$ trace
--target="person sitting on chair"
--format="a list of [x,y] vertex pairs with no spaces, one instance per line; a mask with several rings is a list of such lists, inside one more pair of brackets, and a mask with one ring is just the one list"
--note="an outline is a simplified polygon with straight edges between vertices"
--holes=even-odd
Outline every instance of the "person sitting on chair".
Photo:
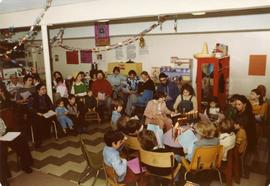
[[127,162],[127,160],[120,157],[119,151],[118,151],[122,146],[125,139],[125,137],[121,132],[117,130],[113,131],[114,130],[110,130],[105,133],[104,138],[105,144],[106,144],[103,150],[103,155],[104,163],[108,166],[112,167],[116,173],[118,177],[118,182],[121,183],[128,184],[135,181],[138,179],[130,169],[128,169]]

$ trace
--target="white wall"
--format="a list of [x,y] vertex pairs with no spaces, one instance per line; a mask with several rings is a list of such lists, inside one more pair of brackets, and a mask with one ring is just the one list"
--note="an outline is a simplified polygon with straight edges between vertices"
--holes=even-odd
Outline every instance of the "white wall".
[[[269,0],[228,0],[224,1],[208,0],[201,1],[195,0],[172,0],[168,1],[160,0],[119,0],[96,0],[83,3],[74,4],[62,6],[55,6],[48,9],[41,24],[55,24],[70,23],[88,21],[93,21],[101,19],[115,19],[137,17],[145,17],[161,15],[165,15],[184,14],[198,11],[215,12],[229,10],[237,10],[257,8],[265,8],[270,6]],[[36,18],[42,11],[42,9],[36,9],[28,11],[0,14],[0,29],[4,28],[8,28],[12,26],[19,27],[29,26],[33,24]]]
[[[192,58],[193,54],[201,51],[203,43],[207,42],[209,47],[209,51],[211,51],[217,42],[225,44],[229,46],[229,52],[231,57],[230,76],[230,94],[236,93],[249,94],[249,91],[254,88],[259,84],[263,84],[267,87],[268,97],[270,94],[270,64],[269,60],[270,52],[270,31],[256,31],[252,32],[244,32],[222,33],[189,34],[161,35],[153,35],[145,36],[145,41],[150,53],[148,54],[140,56],[137,49],[137,58],[133,61],[143,62],[143,69],[150,72],[152,66],[170,65],[170,57],[173,56]],[[60,62],[54,62],[54,69],[62,72],[65,76],[74,74],[79,71],[87,71],[90,69],[90,65],[85,64],[73,65],[66,65],[65,50],[60,48],[53,48],[52,53],[60,56]],[[248,76],[249,54],[264,54],[268,55],[267,62],[266,76]],[[73,40],[66,40],[65,43],[71,46],[85,48],[90,48],[94,46],[94,39],[75,39]],[[110,51],[102,53],[105,60],[106,61],[99,64],[100,69],[107,70],[107,63],[115,61],[115,50]],[[125,39],[127,37],[114,37],[110,39],[112,43],[119,42]],[[195,78],[196,66],[196,60],[194,60],[194,76]],[[126,54],[126,47],[123,47],[123,53]],[[123,61],[126,61],[126,55]]]

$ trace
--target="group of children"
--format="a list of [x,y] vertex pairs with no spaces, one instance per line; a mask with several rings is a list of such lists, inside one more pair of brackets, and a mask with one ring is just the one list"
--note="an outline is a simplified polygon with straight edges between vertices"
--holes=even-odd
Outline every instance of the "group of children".
[[96,112],[98,112],[98,104],[96,99],[93,95],[93,94],[92,90],[88,90],[86,95],[82,97],[76,97],[75,95],[71,94],[66,98],[61,98],[56,101],[56,108],[55,110],[57,119],[60,124],[62,128],[64,133],[66,133],[68,129],[73,130],[75,125],[78,132],[86,132],[87,130],[85,118],[85,114],[89,111]]
[[[193,154],[196,148],[202,146],[223,145],[223,155],[222,160],[224,164],[226,164],[228,152],[233,149],[237,152],[239,157],[246,153],[254,153],[254,148],[248,147],[248,143],[251,147],[253,142],[257,140],[250,136],[257,131],[251,131],[252,118],[256,113],[249,113],[250,109],[249,108],[250,102],[252,103],[252,95],[250,101],[244,95],[233,95],[229,100],[229,104],[224,112],[218,106],[217,98],[209,99],[209,105],[204,113],[210,119],[206,121],[199,120],[196,124],[187,124],[181,125],[177,122],[172,129],[168,130],[158,129],[159,128],[158,124],[153,123],[149,123],[145,125],[141,121],[124,115],[120,117],[121,107],[114,106],[114,112],[118,112],[117,115],[118,120],[114,119],[112,120],[113,128],[114,130],[107,132],[104,137],[104,140],[108,134],[113,140],[109,142],[107,141],[103,152],[104,158],[104,162],[108,165],[113,167],[119,177],[118,182],[124,182],[131,178],[125,178],[126,173],[129,177],[129,171],[126,161],[120,157],[124,140],[130,136],[137,136],[139,143],[143,149],[151,151],[166,152],[170,151],[175,153],[175,159],[179,162],[181,161],[179,157],[185,157],[188,161],[192,161]],[[169,174],[169,172],[162,173],[163,170],[147,167],[147,171],[153,171],[159,174]],[[109,147],[116,157],[108,159],[107,153]],[[245,115],[247,115],[251,121],[247,122]],[[168,145],[167,141],[174,143],[172,146]],[[261,105],[257,101],[255,106]],[[117,171],[121,167],[122,172]],[[255,123],[260,120],[256,118]],[[118,138],[114,138],[113,135],[118,136]],[[247,176],[244,171],[242,175]],[[175,147],[182,149],[175,150]],[[255,98],[259,99],[258,94]],[[153,125],[158,127],[150,127]],[[113,145],[114,143],[119,145]]]

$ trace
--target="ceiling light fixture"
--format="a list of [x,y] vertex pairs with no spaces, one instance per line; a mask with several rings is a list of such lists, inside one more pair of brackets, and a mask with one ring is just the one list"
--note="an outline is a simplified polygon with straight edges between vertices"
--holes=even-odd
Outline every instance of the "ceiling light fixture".
[[104,20],[99,20],[96,22],[104,23],[105,22],[109,22],[111,20],[107,19],[102,19]]
[[195,16],[205,15],[207,13],[205,12],[192,12],[191,14]]
[[0,3],[2,3],[2,0],[0,0]]

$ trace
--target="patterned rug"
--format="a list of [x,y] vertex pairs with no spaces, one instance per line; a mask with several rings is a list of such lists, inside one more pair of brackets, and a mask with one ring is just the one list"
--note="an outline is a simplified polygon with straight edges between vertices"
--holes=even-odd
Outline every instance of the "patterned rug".
[[[85,161],[80,148],[79,136],[71,135],[70,135],[59,138],[57,141],[53,138],[46,140],[40,149],[36,149],[32,148],[32,155],[34,159],[34,164],[33,168],[38,171],[60,177],[64,179],[72,182],[77,183],[80,177],[86,166],[86,161]],[[252,179],[261,181],[261,183],[265,182],[266,176],[265,178],[268,155],[268,147],[266,139],[260,139],[258,142],[258,147],[257,152],[253,160],[251,171],[252,173],[250,179],[246,179],[246,182],[241,183],[241,185],[254,185],[248,180]],[[104,148],[103,136],[106,130],[110,129],[110,124],[108,123],[106,124],[94,124],[89,127],[89,132],[83,135],[88,151],[97,153],[100,152]],[[10,152],[8,159],[10,168],[13,178],[23,173],[18,170],[16,157],[15,153]],[[106,185],[105,180],[105,176],[102,170],[100,174],[95,185],[100,186]],[[94,175],[92,175],[80,185],[92,185]],[[219,185],[215,180],[210,186]],[[29,186],[22,183],[21,186]]]
[[[83,157],[81,149],[78,135],[70,135],[59,138],[58,140],[52,138],[47,140],[43,143],[41,148],[37,149],[32,148],[31,152],[34,159],[33,169],[49,174],[53,175],[58,176],[67,180],[77,183],[80,177],[86,166],[86,162]],[[109,129],[110,125],[108,124],[94,124],[89,127],[89,132],[83,135],[87,149],[91,152],[97,153],[101,151],[104,147],[103,138],[105,131]],[[8,158],[9,164],[10,169],[13,177],[20,175],[23,171],[18,170],[16,157],[16,153],[11,153]],[[105,185],[105,176],[102,170],[100,173],[99,178],[95,185]],[[82,185],[91,185],[93,179],[93,175],[90,175],[89,179],[85,181]]]

